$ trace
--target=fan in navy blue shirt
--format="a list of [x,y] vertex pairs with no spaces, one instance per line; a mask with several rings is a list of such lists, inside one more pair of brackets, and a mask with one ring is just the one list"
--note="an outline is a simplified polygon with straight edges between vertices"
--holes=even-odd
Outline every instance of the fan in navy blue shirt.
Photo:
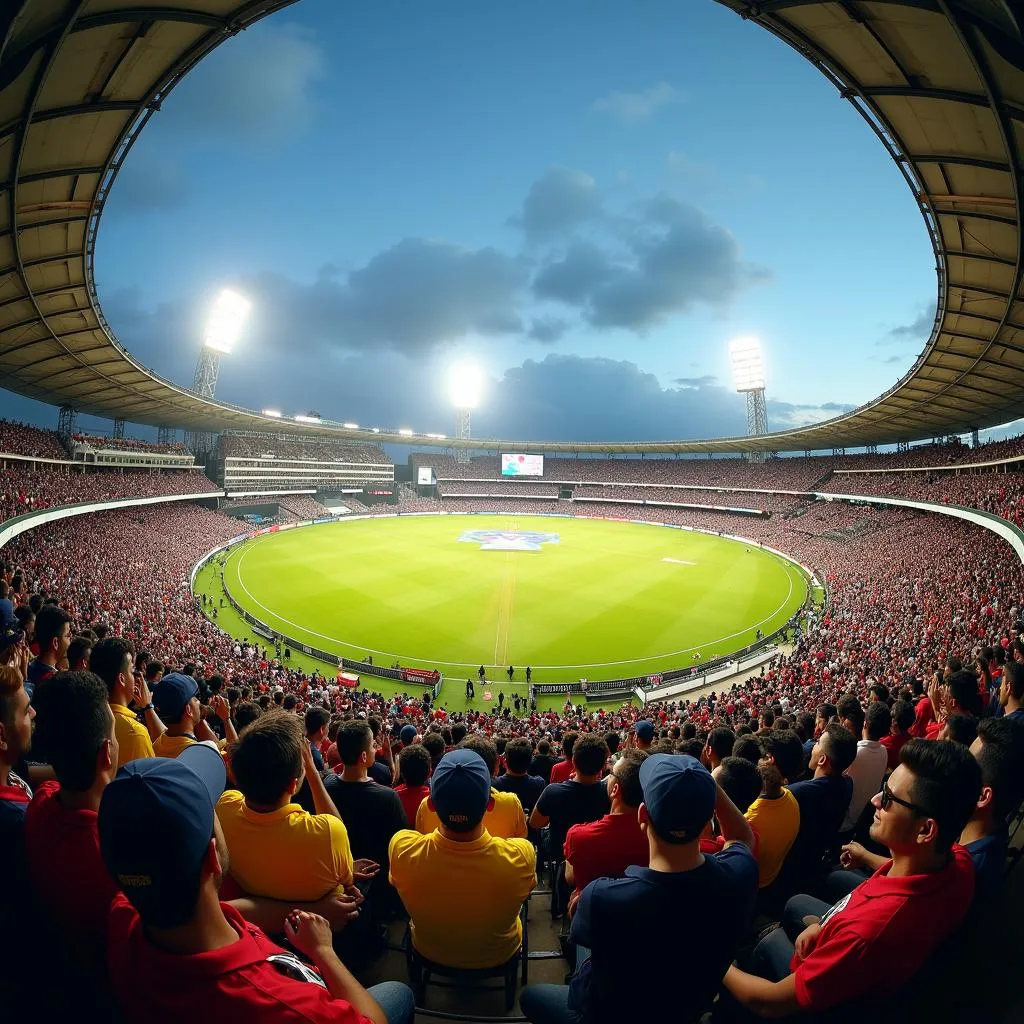
[[843,774],[856,757],[857,741],[852,732],[837,723],[831,723],[815,742],[809,762],[813,777],[808,780],[791,784],[787,787],[800,806],[800,827],[795,841],[786,859],[780,886],[791,891],[810,885],[822,874],[824,853],[835,842],[849,805],[853,790],[853,780]]
[[[637,812],[650,846],[650,867],[629,867],[623,879],[598,879],[583,889],[573,921],[570,938],[588,953],[567,986],[540,985],[524,988],[520,1001],[523,1014],[535,1024],[620,1024],[638,1017],[638,999],[642,1000],[644,1020],[693,1021],[709,1007],[753,913],[759,873],[751,848],[754,838],[747,821],[701,763],[688,755],[655,754],[647,758],[639,770],[645,800]],[[699,836],[715,813],[727,845],[721,853],[707,856],[700,851]],[[687,943],[681,954],[679,921],[700,921],[698,941]]]
[[529,774],[532,752],[529,741],[519,738],[509,741],[505,750],[506,772],[494,781],[493,788],[500,792],[510,792],[515,794],[521,802],[525,816],[529,817],[546,785],[545,780],[541,777]]
[[549,784],[542,792],[529,819],[530,828],[541,829],[550,823],[550,851],[562,851],[569,827],[574,825],[598,820],[611,810],[606,786],[602,784],[602,775],[610,753],[603,737],[586,733],[578,739],[573,748],[572,760],[576,778],[565,782]]
[[39,655],[29,665],[27,678],[24,683],[26,691],[31,699],[35,685],[50,677],[60,668],[66,657],[71,639],[71,617],[69,613],[55,604],[44,604],[36,617],[35,630],[35,639],[38,645]]
[[1004,665],[999,694],[999,702],[1005,712],[1004,717],[1019,722],[1024,722],[1024,665],[1014,661],[1009,661]]

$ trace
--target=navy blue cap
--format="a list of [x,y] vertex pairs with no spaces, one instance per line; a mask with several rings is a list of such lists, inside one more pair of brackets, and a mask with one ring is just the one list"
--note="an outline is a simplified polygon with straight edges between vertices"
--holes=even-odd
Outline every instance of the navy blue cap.
[[637,737],[645,742],[649,742],[653,740],[655,732],[652,722],[648,720],[639,720],[634,727],[634,731]]
[[407,746],[413,743],[417,735],[417,728],[412,724],[410,723],[405,725],[401,728],[399,736],[402,743]]
[[189,918],[198,890],[201,863],[214,833],[215,806],[225,787],[226,773],[223,759],[213,743],[190,744],[175,758],[154,757],[134,760],[123,766],[104,791],[98,814],[98,827],[101,852],[108,871],[143,919],[158,926],[182,923]]
[[0,648],[5,648],[13,646],[23,639],[25,633],[18,627],[16,620],[14,624],[4,625],[0,625]]
[[482,819],[490,799],[491,781],[490,771],[480,754],[470,749],[457,749],[445,754],[439,762],[430,779],[430,796],[439,819],[445,826],[455,831],[468,831],[475,827]]
[[166,674],[158,683],[152,692],[153,702],[159,715],[173,722],[177,722],[192,699],[198,695],[199,689],[198,685],[192,677],[179,672]]
[[708,769],[692,756],[657,753],[647,757],[640,766],[639,776],[643,793],[643,800],[655,832],[659,838],[671,843],[685,843],[697,839],[713,815],[716,802],[717,786]]

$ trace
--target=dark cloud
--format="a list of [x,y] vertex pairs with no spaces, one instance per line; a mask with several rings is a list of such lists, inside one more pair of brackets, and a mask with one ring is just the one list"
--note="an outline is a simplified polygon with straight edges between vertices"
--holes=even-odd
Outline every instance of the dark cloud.
[[572,244],[564,255],[549,262],[538,272],[533,282],[533,290],[537,298],[555,300],[577,306],[584,305],[597,287],[613,276],[614,271],[606,253],[590,242],[579,241]]
[[522,229],[528,242],[534,243],[565,236],[581,225],[599,218],[601,214],[601,198],[595,180],[584,172],[560,166],[551,167],[540,179],[533,183],[525,199],[520,213],[510,219],[510,223]]
[[706,387],[711,387],[717,385],[719,379],[714,375],[704,375],[699,377],[690,377],[676,378],[673,383],[683,389],[695,390]]
[[546,344],[552,344],[560,340],[570,326],[569,322],[560,318],[547,316],[533,319],[528,335],[531,340]]
[[898,355],[892,355],[882,360],[883,364],[890,365],[905,362],[904,356]]
[[924,342],[930,334],[934,323],[936,311],[935,302],[921,307],[917,316],[909,323],[897,326],[888,331],[885,337],[877,342],[878,345],[891,344],[906,342]]
[[766,406],[769,430],[785,430],[817,423],[841,415],[854,409],[855,405],[843,403],[829,402],[818,405],[795,404],[772,399],[767,399]]

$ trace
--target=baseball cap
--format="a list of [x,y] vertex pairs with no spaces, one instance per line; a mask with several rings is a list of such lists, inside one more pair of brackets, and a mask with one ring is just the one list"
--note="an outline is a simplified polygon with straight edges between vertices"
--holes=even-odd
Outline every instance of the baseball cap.
[[671,843],[685,843],[696,839],[713,815],[717,796],[717,787],[709,771],[694,757],[687,755],[672,755],[659,753],[646,758],[640,767],[639,776],[646,808],[655,831],[659,838]]
[[104,790],[98,814],[98,828],[101,852],[108,871],[144,920],[159,927],[182,923],[190,916],[198,890],[201,863],[214,832],[215,806],[225,787],[226,773],[223,759],[214,744],[205,742],[190,745],[175,758],[143,758],[126,763]]
[[410,723],[403,726],[400,731],[399,738],[404,745],[409,745],[413,743],[417,735],[417,730],[415,726]]
[[469,749],[458,749],[445,754],[439,762],[430,780],[430,796],[441,823],[455,831],[468,831],[477,825],[482,818],[490,799],[491,777],[487,765],[478,753]]
[[10,625],[0,626],[0,649],[5,649],[18,643],[24,636],[24,632],[19,628],[17,624],[8,624]]
[[154,704],[160,716],[166,717],[174,723],[178,720],[191,700],[198,695],[199,689],[198,685],[192,677],[179,672],[173,672],[164,676],[156,686],[152,694]]
[[634,731],[637,737],[645,742],[650,742],[654,737],[654,726],[650,720],[639,720],[634,727]]

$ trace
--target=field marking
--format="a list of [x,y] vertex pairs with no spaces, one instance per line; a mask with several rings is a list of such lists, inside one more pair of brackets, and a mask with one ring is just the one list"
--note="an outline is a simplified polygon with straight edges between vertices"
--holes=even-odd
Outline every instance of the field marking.
[[[566,670],[607,668],[672,658],[740,636],[771,621],[788,603],[793,591],[793,573],[795,569],[792,563],[781,560],[786,572],[789,585],[786,597],[774,611],[763,619],[731,634],[672,652],[615,661],[577,664],[533,665],[534,670]],[[234,567],[238,584],[253,603],[274,618],[307,634],[353,649],[400,660],[427,662],[433,665],[464,668],[472,663],[444,661],[376,649],[317,632],[282,616],[255,598],[245,585],[241,575],[241,565],[248,553],[256,545],[251,541],[246,543]],[[496,667],[500,664],[495,661],[492,665]]]
[[664,563],[692,566],[696,566],[698,563],[690,561],[668,557],[664,557],[660,560]]

